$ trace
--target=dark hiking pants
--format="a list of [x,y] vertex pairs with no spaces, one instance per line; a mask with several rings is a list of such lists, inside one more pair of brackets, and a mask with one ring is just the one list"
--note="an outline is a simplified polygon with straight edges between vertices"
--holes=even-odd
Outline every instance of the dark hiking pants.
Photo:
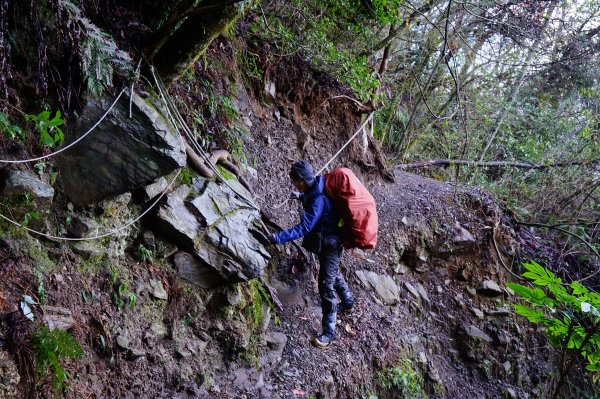
[[332,336],[335,334],[337,304],[336,292],[343,303],[351,303],[353,300],[347,284],[339,269],[343,249],[340,238],[336,236],[330,236],[324,237],[321,251],[319,255],[320,271],[319,269],[318,283],[323,317],[322,322],[323,333]]

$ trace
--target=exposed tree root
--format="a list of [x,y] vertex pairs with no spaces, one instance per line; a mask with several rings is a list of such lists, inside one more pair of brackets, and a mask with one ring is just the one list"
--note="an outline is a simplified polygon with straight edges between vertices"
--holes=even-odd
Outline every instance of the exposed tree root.
[[[209,159],[212,165],[213,166],[220,165],[230,172],[235,175],[239,182],[251,193],[253,193],[253,189],[243,176],[238,167],[234,164],[230,153],[225,150],[218,150],[210,154]],[[194,169],[204,177],[210,179],[214,177],[215,173],[197,153],[193,149],[190,145],[186,144],[186,152],[188,161]]]

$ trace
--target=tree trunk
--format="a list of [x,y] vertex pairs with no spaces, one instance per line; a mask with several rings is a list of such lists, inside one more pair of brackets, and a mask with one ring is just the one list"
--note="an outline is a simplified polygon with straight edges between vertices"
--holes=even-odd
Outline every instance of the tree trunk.
[[167,36],[160,38],[155,47],[148,53],[162,78],[167,82],[174,82],[185,70],[202,56],[212,41],[217,37],[241,15],[243,8],[241,1],[233,2],[223,2],[215,0],[208,0],[202,2],[194,8],[182,13],[183,23],[172,33],[164,32]]

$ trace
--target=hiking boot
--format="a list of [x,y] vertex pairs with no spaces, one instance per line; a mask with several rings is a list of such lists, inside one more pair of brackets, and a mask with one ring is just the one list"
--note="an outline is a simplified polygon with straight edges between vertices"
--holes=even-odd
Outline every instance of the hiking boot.
[[326,348],[330,345],[333,340],[333,336],[323,333],[313,339],[313,344],[317,347],[322,349]]
[[337,313],[343,314],[347,314],[350,313],[354,306],[354,302],[348,302],[346,303],[342,302],[337,305]]

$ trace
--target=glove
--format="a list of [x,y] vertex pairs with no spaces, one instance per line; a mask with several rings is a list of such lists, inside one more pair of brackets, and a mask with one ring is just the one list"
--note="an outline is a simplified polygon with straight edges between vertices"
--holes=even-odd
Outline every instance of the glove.
[[292,199],[299,199],[301,198],[303,194],[300,192],[295,192],[295,191],[291,193],[289,198]]
[[272,234],[267,237],[269,242],[269,243],[274,244],[276,244],[277,243],[275,239],[275,236]]

